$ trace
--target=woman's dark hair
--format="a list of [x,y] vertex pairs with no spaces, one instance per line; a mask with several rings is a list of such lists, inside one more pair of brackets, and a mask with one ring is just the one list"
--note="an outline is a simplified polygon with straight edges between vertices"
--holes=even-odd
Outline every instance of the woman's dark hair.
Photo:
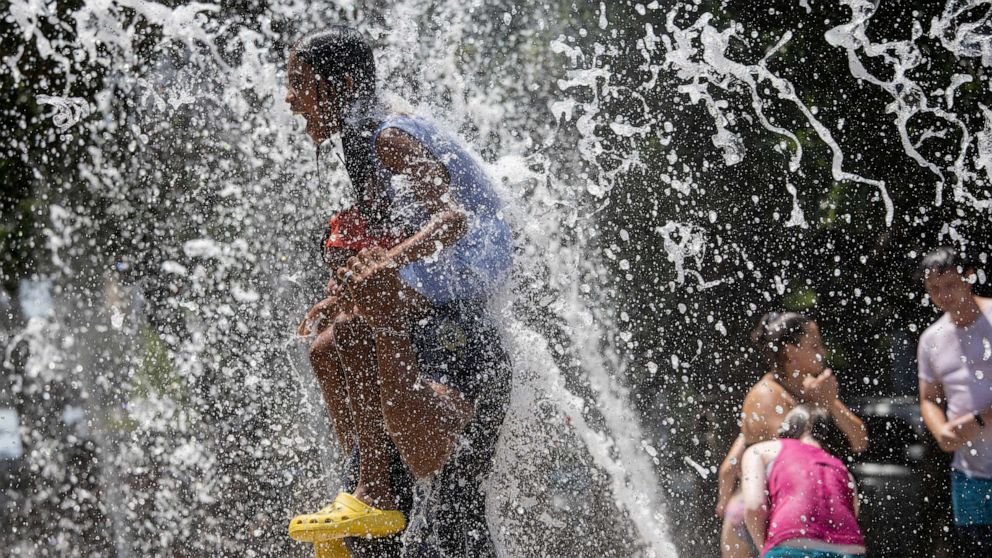
[[[386,223],[388,212],[388,203],[385,193],[374,187],[375,167],[371,145],[372,130],[367,119],[351,119],[348,111],[362,103],[366,104],[365,109],[371,108],[376,96],[376,74],[373,50],[366,38],[355,29],[341,25],[333,25],[323,30],[311,33],[298,40],[291,49],[297,60],[306,63],[319,78],[334,89],[343,118],[341,135],[345,167],[355,191],[357,207],[372,229],[382,229]],[[343,79],[346,75],[351,77],[354,89],[349,93],[343,86]],[[318,164],[319,168],[320,145],[318,146]]]
[[751,334],[751,339],[763,357],[769,367],[777,366],[781,349],[785,345],[797,345],[806,332],[805,325],[813,321],[803,314],[795,312],[769,312],[763,316]]
[[970,261],[964,253],[951,247],[946,246],[935,249],[924,256],[920,262],[917,269],[917,278],[921,280],[925,279],[929,274],[933,273],[956,272],[963,275],[970,269],[974,269],[974,263]]
[[818,441],[823,441],[829,425],[829,414],[822,409],[812,408],[805,405],[798,405],[787,414],[782,423],[778,433],[780,438],[800,439],[804,434],[808,434]]
[[363,35],[353,28],[335,24],[323,30],[311,33],[298,40],[291,49],[297,59],[307,64],[317,76],[339,88],[339,81],[346,76],[350,76],[354,84],[356,98],[369,98],[375,95],[376,74],[373,50]]

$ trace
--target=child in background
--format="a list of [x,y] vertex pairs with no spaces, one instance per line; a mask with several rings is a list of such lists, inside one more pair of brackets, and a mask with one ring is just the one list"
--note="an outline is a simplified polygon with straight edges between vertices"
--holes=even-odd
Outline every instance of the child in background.
[[822,449],[818,438],[829,419],[825,411],[799,405],[788,414],[782,424],[778,439],[755,444],[746,451],[742,466],[742,486],[746,508],[745,516],[748,530],[763,558],[864,558],[865,543],[857,522],[858,502],[854,479],[841,460]]

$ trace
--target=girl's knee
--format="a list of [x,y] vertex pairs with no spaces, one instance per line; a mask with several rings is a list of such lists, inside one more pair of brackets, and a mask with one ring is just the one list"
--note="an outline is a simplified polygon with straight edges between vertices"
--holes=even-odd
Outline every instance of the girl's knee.
[[309,349],[309,355],[311,362],[319,361],[336,355],[337,351],[337,346],[332,326],[326,329],[316,337]]

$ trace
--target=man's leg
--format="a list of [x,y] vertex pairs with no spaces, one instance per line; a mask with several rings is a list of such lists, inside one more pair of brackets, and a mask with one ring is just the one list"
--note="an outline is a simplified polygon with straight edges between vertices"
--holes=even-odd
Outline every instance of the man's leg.
[[310,362],[321,389],[324,401],[331,417],[336,435],[344,454],[349,455],[354,447],[355,437],[355,428],[351,410],[348,400],[348,393],[345,377],[338,361],[338,350],[334,339],[333,326],[321,332],[312,344],[309,351]]
[[959,554],[960,558],[985,557],[992,556],[992,480],[970,477],[958,471],[952,471],[951,479],[952,493],[952,501],[959,542]]
[[335,344],[347,383],[350,404],[359,450],[359,479],[353,494],[356,498],[376,508],[392,510],[398,509],[399,503],[390,486],[390,460],[393,446],[384,421],[379,379],[376,367],[376,350],[373,340],[372,329],[358,317],[338,317],[333,326]]
[[431,380],[445,377],[474,402],[474,415],[460,436],[455,451],[429,484],[418,492],[404,548],[404,558],[450,557],[495,558],[496,552],[487,524],[485,494],[482,487],[494,461],[501,427],[509,405],[512,371],[498,331],[486,316],[482,307],[469,304],[458,304],[445,310],[443,316],[414,330],[422,374]]

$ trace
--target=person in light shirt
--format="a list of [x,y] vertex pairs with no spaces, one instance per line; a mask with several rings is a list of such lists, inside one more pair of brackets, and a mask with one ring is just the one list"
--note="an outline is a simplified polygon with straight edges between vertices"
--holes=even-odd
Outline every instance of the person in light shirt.
[[919,272],[929,298],[944,314],[922,333],[918,347],[918,363],[921,416],[942,450],[954,453],[951,477],[953,513],[965,557],[992,556],[992,434],[986,426],[992,419],[992,300],[974,295],[973,286],[978,277],[975,266],[954,249],[945,247],[927,254],[921,261]]

